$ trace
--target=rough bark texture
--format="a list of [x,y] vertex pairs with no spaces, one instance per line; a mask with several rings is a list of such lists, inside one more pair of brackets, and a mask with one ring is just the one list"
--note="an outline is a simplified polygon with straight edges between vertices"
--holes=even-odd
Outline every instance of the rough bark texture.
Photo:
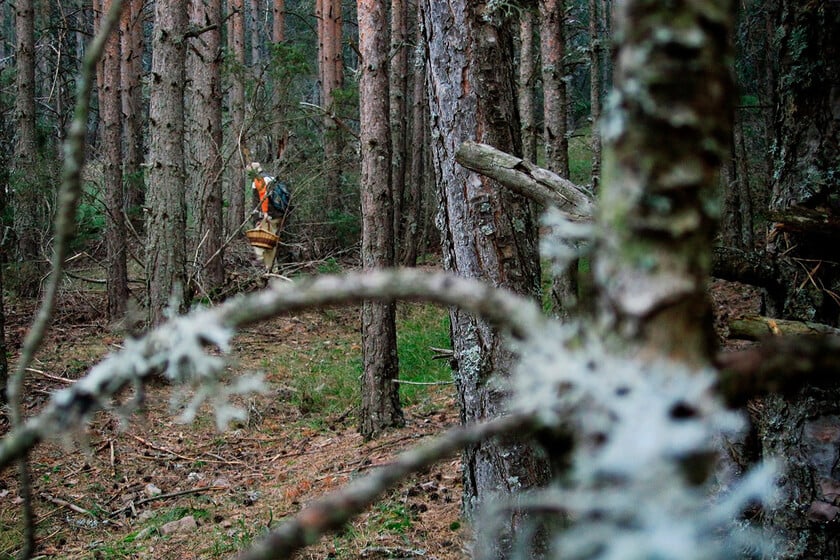
[[144,158],[143,147],[143,109],[142,90],[140,82],[143,71],[142,62],[144,48],[142,14],[142,0],[125,0],[120,24],[121,34],[121,75],[122,121],[124,137],[123,172],[125,184],[125,206],[130,216],[138,222],[142,222],[141,212],[145,197],[145,188],[141,166]]
[[564,177],[569,178],[568,142],[567,133],[566,108],[567,102],[564,60],[566,47],[565,30],[565,0],[539,0],[542,74],[544,95],[544,135],[546,167]]
[[[101,142],[105,155],[104,174],[106,217],[105,233],[107,250],[107,312],[110,320],[120,320],[127,310],[128,295],[125,215],[123,211],[124,203],[122,161],[122,144],[120,76],[120,40],[119,33],[113,32],[106,43],[102,63],[102,69],[99,93]],[[103,0],[103,12],[109,12],[112,0]]]
[[32,0],[20,0],[15,3],[15,25],[16,87],[14,117],[16,128],[13,165],[15,171],[14,230],[18,238],[18,249],[23,259],[30,259],[38,254],[38,227],[35,209],[40,193],[24,189],[24,185],[28,185],[37,159],[36,146],[35,77],[34,28],[34,12]]
[[228,232],[233,232],[245,221],[246,188],[243,183],[245,178],[244,165],[251,163],[243,160],[247,137],[245,126],[245,41],[244,8],[243,0],[229,0],[228,7],[229,16],[228,31],[228,45],[236,62],[238,69],[234,74],[230,85],[229,100],[231,119],[230,131],[232,148],[235,154],[230,167],[229,192],[226,197],[229,201],[229,208],[227,216],[227,226]]
[[601,9],[603,8],[601,0],[589,0],[589,12],[590,74],[590,110],[592,126],[591,139],[592,158],[591,163],[591,186],[593,191],[597,190],[600,181],[601,167],[601,136],[599,130],[601,117],[602,75],[603,71],[602,64],[604,47],[605,43],[609,44],[609,38],[605,34],[601,24],[602,20]]
[[[533,213],[529,201],[509,193],[495,182],[466,170],[453,161],[458,147],[466,139],[476,139],[512,153],[521,152],[519,120],[516,111],[511,28],[508,22],[496,27],[485,2],[457,0],[425,0],[423,18],[429,61],[427,81],[432,126],[431,131],[432,160],[441,196],[438,223],[442,238],[444,267],[465,277],[478,278],[536,298],[539,293],[539,266]],[[505,377],[514,363],[510,350],[503,348],[499,334],[486,322],[455,308],[450,313],[462,421],[467,423],[497,416],[505,412],[503,392],[491,377]],[[548,478],[548,467],[531,446],[525,443],[488,442],[468,447],[463,458],[465,514],[470,518],[494,495],[502,500],[514,493],[542,483]],[[509,553],[516,531],[525,525],[514,507],[494,527],[493,538],[481,540],[488,558],[502,557]]]
[[530,9],[523,9],[520,15],[520,27],[519,31],[520,43],[518,96],[521,121],[523,152],[523,158],[528,161],[536,163],[537,159],[537,148],[536,97],[535,89],[537,78],[535,59],[534,28],[535,12]]
[[408,38],[408,2],[404,0],[391,0],[390,75],[390,114],[392,149],[392,181],[394,208],[394,236],[397,249],[403,245],[403,210],[406,188],[406,172],[408,163],[407,144],[408,54],[409,45]]
[[318,24],[319,48],[319,72],[321,91],[321,106],[325,112],[323,120],[324,130],[325,186],[323,209],[326,213],[325,218],[329,218],[329,213],[340,210],[341,178],[341,165],[340,158],[343,147],[341,133],[333,116],[336,109],[333,92],[343,86],[343,60],[341,43],[342,33],[342,13],[340,0],[316,0],[316,17]]
[[[222,218],[222,174],[223,170],[221,149],[222,141],[221,76],[220,70],[221,58],[221,4],[220,0],[191,0],[189,17],[192,26],[199,29],[209,28],[198,37],[190,39],[187,62],[186,116],[189,129],[187,149],[187,162],[190,196],[195,205],[192,209],[195,228],[193,239],[197,261],[194,265],[199,288],[206,293],[222,286],[224,282],[223,253],[224,228]],[[208,29],[215,24],[216,29]]]
[[[836,85],[840,82],[840,7],[834,3],[781,1],[775,26],[779,61],[773,196],[773,208],[792,214],[801,209],[819,209],[820,213],[836,217],[840,200],[838,157],[840,142],[840,96]],[[840,557],[840,534],[836,529],[840,511],[835,500],[840,483],[837,465],[840,460],[840,396],[837,390],[810,387],[787,399],[776,396],[765,398],[755,408],[755,420],[761,455],[779,459],[787,472],[781,483],[785,498],[781,508],[767,515],[767,523],[782,532],[786,542],[785,558],[811,559]],[[807,243],[808,237],[799,233],[784,231],[775,237],[770,248],[797,260],[800,266],[798,283],[785,282],[786,297],[773,311],[781,317],[815,321],[837,326],[840,321],[840,306],[834,296],[840,286],[840,270],[832,262],[824,260],[825,244]]]
[[[178,0],[156,1],[152,65],[150,80],[150,117],[149,176],[146,271],[149,297],[149,320],[154,325],[161,320],[175,290],[184,290],[186,281],[185,228],[184,109],[183,99],[185,75],[186,40],[183,34],[187,27],[187,12],[185,3]],[[175,306],[179,312],[184,304],[183,294],[175,300]]]
[[[288,133],[284,119],[284,110],[283,105],[285,101],[283,97],[281,88],[273,87],[274,91],[272,101],[273,106],[277,114],[272,123],[272,138],[275,146],[274,157],[280,160],[283,156],[287,147],[288,139]],[[285,41],[285,0],[273,0],[272,42],[279,45]]]
[[[407,206],[404,210],[406,221],[404,228],[405,238],[402,246],[404,251],[401,259],[402,265],[411,267],[417,265],[418,253],[426,246],[427,240],[424,234],[426,230],[425,209],[429,197],[426,192],[426,186],[431,182],[427,180],[428,140],[428,110],[426,98],[425,83],[426,65],[425,52],[414,48],[412,83],[413,90],[412,101],[411,136],[411,162],[408,177],[410,189]],[[424,39],[422,26],[420,26],[422,3],[417,2],[417,23],[415,27],[415,44],[421,44]]]
[[[840,97],[837,91],[840,80],[840,48],[837,38],[840,33],[840,7],[834,3],[794,2],[781,1],[778,16],[778,99],[775,128],[775,159],[772,210],[787,211],[796,207],[820,210],[836,218],[840,210]],[[784,318],[801,318],[836,325],[840,324],[840,303],[833,295],[840,292],[840,266],[825,259],[824,247],[798,235],[786,235],[775,238],[769,250],[803,259],[804,268],[808,270],[812,281],[790,286],[783,308],[772,310]]]
[[[395,266],[395,246],[393,232],[393,196],[391,182],[391,144],[389,120],[388,29],[382,25],[388,10],[388,0],[358,0],[359,44],[362,64],[359,88],[362,165],[361,173],[362,205],[362,251],[363,269],[368,270]],[[364,302],[362,312],[362,338],[364,369],[362,377],[362,400],[360,414],[360,433],[367,438],[375,437],[387,428],[401,426],[404,422],[399,400],[398,387],[393,381],[399,374],[396,334],[396,303]]]
[[664,5],[641,1],[628,2],[621,7],[620,45],[615,89],[617,106],[605,122],[605,159],[599,211],[602,226],[594,276],[600,293],[601,315],[610,326],[610,335],[631,346],[630,353],[646,357],[665,356],[693,366],[707,365],[713,348],[710,309],[706,295],[715,220],[714,205],[702,201],[713,200],[720,166],[730,144],[732,83],[726,64],[730,56],[726,39],[730,35],[731,17],[728,1]]

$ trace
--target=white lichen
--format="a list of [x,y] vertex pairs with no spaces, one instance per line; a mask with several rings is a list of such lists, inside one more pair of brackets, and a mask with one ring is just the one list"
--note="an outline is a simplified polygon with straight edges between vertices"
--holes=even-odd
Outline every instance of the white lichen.
[[729,559],[743,556],[746,550],[768,551],[774,544],[766,535],[736,522],[746,507],[773,501],[775,470],[772,466],[759,467],[723,492],[713,475],[721,436],[737,434],[745,425],[741,416],[725,408],[713,394],[714,370],[695,371],[673,362],[641,363],[609,353],[599,340],[585,337],[574,328],[556,326],[540,339],[526,343],[518,349],[523,358],[512,379],[511,409],[534,413],[547,429],[574,435],[575,444],[570,471],[563,485],[530,494],[520,500],[519,508],[558,512],[569,525],[552,544],[552,556],[566,559],[645,560],[654,558],[683,559]]

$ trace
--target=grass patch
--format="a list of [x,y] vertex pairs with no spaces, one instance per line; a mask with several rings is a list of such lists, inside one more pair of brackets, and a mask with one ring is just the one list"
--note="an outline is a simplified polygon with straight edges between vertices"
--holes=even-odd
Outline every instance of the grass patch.
[[[435,306],[419,304],[402,304],[398,307],[397,322],[398,351],[400,366],[400,379],[418,382],[447,382],[452,380],[451,369],[448,360],[432,360],[433,352],[430,348],[451,348],[450,336],[449,315],[446,309]],[[429,387],[406,384],[401,384],[400,389],[401,402],[405,406],[417,404],[424,400],[429,392]]]
[[[289,400],[307,419],[307,423],[316,429],[330,415],[342,414],[350,407],[358,407],[360,400],[360,379],[363,367],[361,341],[357,335],[349,334],[335,337],[331,340],[321,340],[283,356],[283,365],[290,373],[289,385],[293,390]],[[399,304],[397,315],[398,352],[400,363],[401,379],[418,382],[429,382],[452,381],[451,372],[447,360],[432,360],[433,352],[430,347],[449,348],[449,320],[447,311],[438,307],[416,304]],[[399,388],[403,406],[412,406],[426,401],[431,387],[404,384]]]

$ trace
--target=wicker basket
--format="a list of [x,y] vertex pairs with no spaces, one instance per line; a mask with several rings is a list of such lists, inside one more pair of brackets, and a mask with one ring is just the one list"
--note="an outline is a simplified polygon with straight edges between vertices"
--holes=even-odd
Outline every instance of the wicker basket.
[[272,232],[262,229],[253,229],[245,231],[245,234],[252,246],[264,249],[271,249],[275,247],[279,241],[279,237]]

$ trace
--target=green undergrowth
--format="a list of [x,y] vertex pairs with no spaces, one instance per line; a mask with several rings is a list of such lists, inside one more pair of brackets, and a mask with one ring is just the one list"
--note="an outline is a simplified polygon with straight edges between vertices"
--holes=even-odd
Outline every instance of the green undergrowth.
[[[330,416],[340,415],[358,406],[360,399],[359,390],[362,371],[362,354],[360,336],[348,328],[347,333],[303,346],[287,355],[277,357],[291,377],[287,383],[291,391],[290,400],[311,423],[317,424]],[[397,318],[398,350],[400,365],[400,379],[420,383],[451,382],[451,371],[447,360],[433,360],[434,351],[430,348],[446,348],[450,347],[448,313],[442,308],[417,304],[399,304]],[[431,396],[440,390],[439,385],[418,385],[400,384],[400,398],[403,406],[434,407]]]

